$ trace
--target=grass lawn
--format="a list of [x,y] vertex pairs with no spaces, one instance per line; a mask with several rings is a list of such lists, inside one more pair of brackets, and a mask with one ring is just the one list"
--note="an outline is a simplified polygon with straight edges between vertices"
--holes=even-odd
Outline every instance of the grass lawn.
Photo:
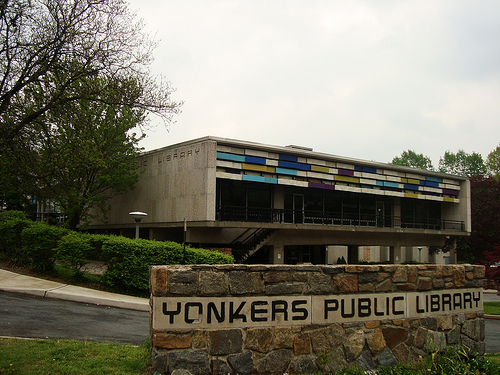
[[500,301],[498,302],[484,302],[484,313],[490,315],[500,315]]
[[121,375],[138,374],[143,375],[152,373],[147,368],[149,362],[149,349],[145,346],[137,347],[129,345],[111,344],[65,340],[34,340],[12,339],[0,339],[0,374],[38,374],[43,375],[47,374],[68,375],[113,374]]

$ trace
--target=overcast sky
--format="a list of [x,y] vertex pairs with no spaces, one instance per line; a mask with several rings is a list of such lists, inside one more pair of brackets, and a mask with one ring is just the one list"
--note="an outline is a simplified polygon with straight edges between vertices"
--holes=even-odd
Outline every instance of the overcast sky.
[[146,24],[146,30],[155,34],[159,43],[155,53],[154,72],[165,76],[177,90],[173,97],[186,103],[168,132],[162,123],[152,117],[152,123],[157,125],[142,144],[147,150],[209,135],[283,146],[291,144],[312,147],[315,151],[387,163],[407,149],[430,156],[435,167],[446,150],[477,152],[485,157],[500,144],[500,1],[424,0],[343,0],[130,0],[130,6]]

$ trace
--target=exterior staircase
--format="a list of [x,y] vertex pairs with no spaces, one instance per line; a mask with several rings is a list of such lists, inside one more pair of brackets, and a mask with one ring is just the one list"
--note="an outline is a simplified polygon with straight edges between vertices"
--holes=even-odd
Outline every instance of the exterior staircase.
[[251,256],[261,248],[270,238],[274,234],[276,230],[275,229],[259,228],[255,229],[251,228],[253,229],[248,229],[242,234],[234,240],[231,244],[233,250],[233,254],[237,263],[243,263]]

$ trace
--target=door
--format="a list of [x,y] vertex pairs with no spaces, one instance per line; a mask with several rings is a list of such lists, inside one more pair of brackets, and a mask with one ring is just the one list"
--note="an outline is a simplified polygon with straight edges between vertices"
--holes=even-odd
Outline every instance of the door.
[[294,194],[293,197],[293,205],[294,223],[303,223],[304,219],[304,195],[300,194]]

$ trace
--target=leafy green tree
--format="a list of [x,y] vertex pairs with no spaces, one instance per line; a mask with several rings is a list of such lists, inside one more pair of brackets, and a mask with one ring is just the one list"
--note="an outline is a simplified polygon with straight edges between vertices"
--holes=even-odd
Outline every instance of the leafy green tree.
[[[24,186],[34,188],[33,194],[40,199],[49,200],[58,204],[67,218],[68,227],[75,228],[81,222],[89,219],[89,208],[100,207],[102,212],[106,212],[105,201],[111,197],[133,187],[138,177],[139,172],[132,161],[140,150],[137,145],[141,137],[131,131],[144,119],[144,110],[132,108],[126,105],[111,105],[101,102],[81,99],[67,103],[64,109],[57,107],[48,111],[28,128],[23,131],[22,143],[18,143],[11,157],[17,159],[16,171]],[[87,86],[106,85],[106,90],[116,90],[105,95],[139,95],[140,87],[133,79],[119,81],[113,86],[99,78],[85,78],[74,84],[71,90],[74,95]],[[36,95],[32,94],[32,101],[38,100]]]
[[422,169],[427,170],[433,170],[434,168],[430,158],[421,154],[417,154],[415,151],[409,150],[402,152],[401,156],[393,158],[391,164],[404,166]]
[[488,171],[489,174],[497,179],[500,179],[500,144],[497,148],[489,153],[486,160],[486,164]]
[[439,170],[440,172],[469,177],[476,176],[484,176],[487,172],[486,166],[482,157],[480,154],[474,152],[470,154],[466,153],[464,150],[460,149],[456,154],[450,151],[446,151],[444,155],[439,162]]

